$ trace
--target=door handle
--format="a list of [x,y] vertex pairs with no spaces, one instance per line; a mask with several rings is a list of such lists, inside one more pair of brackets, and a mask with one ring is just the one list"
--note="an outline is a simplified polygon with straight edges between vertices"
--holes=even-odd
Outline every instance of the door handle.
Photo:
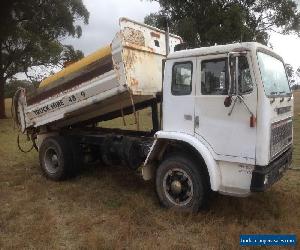
[[199,126],[199,116],[195,116],[195,121],[194,122],[195,128],[198,128]]

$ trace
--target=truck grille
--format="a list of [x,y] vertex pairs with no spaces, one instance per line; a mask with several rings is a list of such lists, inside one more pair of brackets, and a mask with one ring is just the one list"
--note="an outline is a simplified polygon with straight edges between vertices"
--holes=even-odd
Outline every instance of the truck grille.
[[271,159],[273,159],[279,154],[286,149],[286,147],[292,143],[292,133],[293,127],[291,118],[289,118],[272,124],[271,129],[271,138],[270,153]]

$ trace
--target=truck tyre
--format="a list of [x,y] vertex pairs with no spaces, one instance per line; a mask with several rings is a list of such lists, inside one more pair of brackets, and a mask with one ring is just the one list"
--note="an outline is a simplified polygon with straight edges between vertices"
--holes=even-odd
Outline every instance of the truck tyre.
[[202,206],[206,204],[209,191],[206,174],[201,165],[197,164],[195,160],[192,160],[190,156],[178,153],[180,154],[173,154],[167,157],[158,167],[156,173],[156,188],[157,194],[162,205],[168,208],[172,208],[176,210],[188,212],[197,212]]
[[74,172],[78,171],[78,160],[75,159],[76,152],[74,151],[75,147],[72,141],[69,137],[55,136],[57,137],[50,137],[45,139],[42,144],[39,151],[39,155],[40,165],[43,172],[46,177],[52,180],[56,181],[60,181],[72,176],[74,176]]
[[73,136],[68,136],[64,138],[69,142],[67,143],[71,144],[72,156],[73,161],[72,162],[72,166],[69,168],[68,173],[68,177],[75,177],[79,172],[84,164],[84,160],[83,151],[80,145],[80,140],[77,138]]

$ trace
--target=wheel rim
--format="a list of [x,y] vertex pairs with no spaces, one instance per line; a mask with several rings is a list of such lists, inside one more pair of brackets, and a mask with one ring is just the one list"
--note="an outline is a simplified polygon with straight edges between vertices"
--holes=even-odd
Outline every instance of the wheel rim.
[[45,153],[44,160],[46,170],[51,174],[53,174],[57,172],[60,166],[59,162],[59,158],[58,154],[54,148],[48,148]]
[[183,206],[187,204],[192,200],[193,194],[193,185],[191,177],[187,174],[187,172],[182,169],[176,168],[170,170],[164,175],[163,182],[163,189],[166,196],[171,203],[177,206]]

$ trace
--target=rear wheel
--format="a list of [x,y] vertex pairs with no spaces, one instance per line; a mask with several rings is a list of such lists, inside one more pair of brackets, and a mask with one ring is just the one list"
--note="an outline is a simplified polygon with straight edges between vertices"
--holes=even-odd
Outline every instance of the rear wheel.
[[69,177],[73,176],[77,173],[79,166],[81,162],[79,159],[80,156],[79,151],[79,147],[74,140],[70,137],[55,136],[57,137],[50,137],[45,139],[42,144],[39,150],[39,155],[40,165],[42,170],[46,177],[53,180],[58,181],[63,180]]
[[207,179],[203,170],[202,172],[202,167],[193,160],[191,160],[189,156],[182,154],[172,154],[163,161],[158,168],[156,174],[156,190],[159,198],[163,206],[183,211],[194,212],[198,211],[207,201],[208,189]]

